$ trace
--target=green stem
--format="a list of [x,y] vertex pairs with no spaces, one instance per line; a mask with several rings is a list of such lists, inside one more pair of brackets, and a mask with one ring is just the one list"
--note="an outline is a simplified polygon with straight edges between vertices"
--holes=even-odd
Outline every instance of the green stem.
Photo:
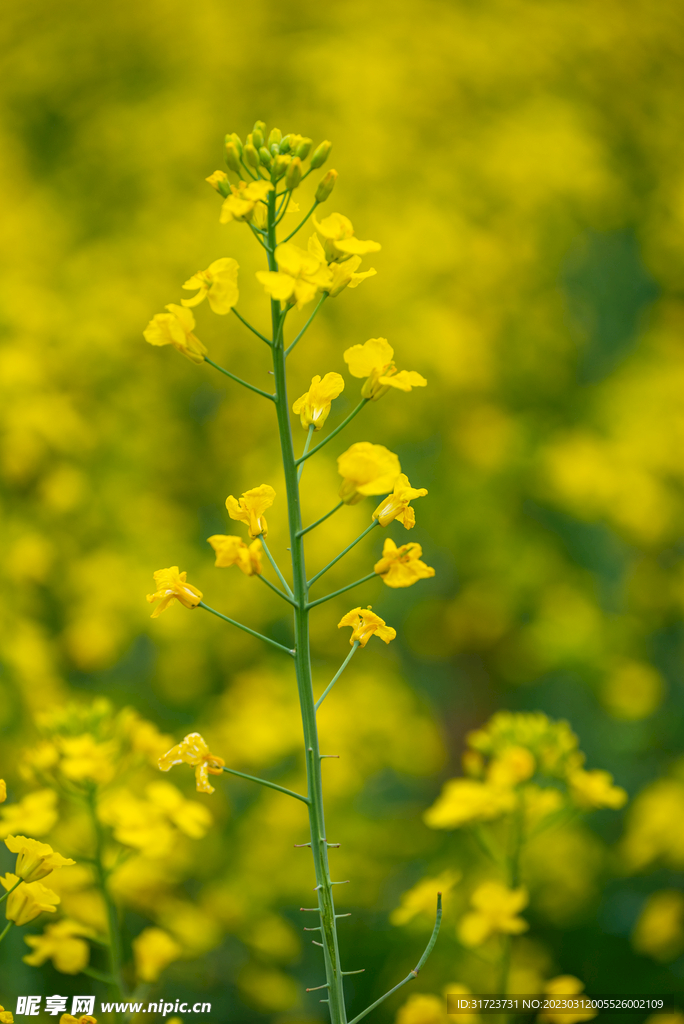
[[116,983],[116,979],[111,975],[88,966],[82,968],[80,973],[82,973],[99,981],[112,985]]
[[4,929],[0,934],[0,943],[4,939],[7,934],[12,926],[14,922],[8,921]]
[[269,781],[223,766],[223,771],[262,785],[288,795],[309,805],[309,801],[308,797]]
[[282,651],[294,657],[294,650],[290,649],[279,643],[224,615],[203,602],[199,602],[197,606],[206,610],[232,625]]
[[290,598],[294,598],[293,592],[284,577],[266,544],[264,535],[262,534],[259,538],[270,563],[271,564],[286,592]]
[[271,346],[270,340],[263,335],[252,326],[238,311],[235,307],[232,307],[232,311],[243,324],[253,333],[268,345]]
[[328,293],[323,293],[313,312],[302,329],[301,329],[294,340],[285,351],[286,358],[294,348],[308,328],[317,314],[323,303],[328,296]]
[[354,1018],[349,1024],[355,1024],[407,983],[415,979],[425,963],[435,945],[440,928],[442,913],[441,893],[438,893],[436,919],[432,934],[427,946],[420,960],[415,968],[400,982]]
[[19,878],[17,882],[13,885],[11,889],[7,890],[4,895],[0,896],[0,902],[6,900],[9,896],[13,892],[23,883],[23,879]]
[[205,357],[204,361],[234,381],[240,384],[250,390],[272,401],[275,400],[274,395],[248,383],[224,368],[207,357]]
[[358,641],[354,641],[351,650],[340,668],[331,681],[315,705],[316,712],[331,690],[336,682],[340,677],[358,648],[360,646]]
[[104,836],[97,814],[94,788],[88,794],[87,802],[95,836],[95,867],[96,881],[102,895],[105,904],[108,927],[108,937],[109,943],[108,950],[110,966],[111,983],[122,999],[125,994],[122,976],[122,941],[117,910],[110,895],[107,883],[107,873],[103,864]]
[[[287,237],[276,244],[281,245],[290,240],[303,226],[319,204],[315,199],[314,203],[300,223]],[[275,239],[275,232],[274,234],[274,241]]]
[[[518,805],[513,816],[511,837],[508,858],[509,885],[511,889],[518,888],[520,881],[520,859],[523,841],[524,813],[520,796],[518,796]],[[498,991],[503,997],[507,992],[510,968],[512,945],[512,935],[502,935],[502,951],[500,967],[499,987]],[[506,1024],[507,1016],[502,1023]]]
[[297,465],[317,452],[331,440],[341,431],[345,428],[352,419],[357,415],[370,399],[363,398],[361,401],[342,423],[335,428],[330,434],[306,454],[297,461]]
[[[286,373],[286,358],[282,340],[283,315],[278,302],[271,301],[273,348],[273,365],[276,387],[276,409],[286,487],[295,605],[294,615],[295,635],[295,663],[306,755],[311,846],[315,873],[322,942],[331,1024],[346,1024],[346,1015],[341,964],[339,955],[332,884],[329,870],[322,787],[321,764],[310,660],[308,592],[306,577],[299,490],[288,403]],[[270,249],[275,250],[275,194],[270,192],[268,199],[268,218]],[[268,251],[269,270],[278,269],[272,252]]]
[[[309,448],[315,428],[315,424],[310,424],[309,427],[302,454],[302,458],[305,456]],[[303,463],[298,467],[297,480],[300,481],[303,471],[304,465]]]
[[262,575],[258,573],[258,578],[271,589],[282,598],[290,604],[294,606],[295,604],[294,600],[278,588]]
[[309,603],[307,607],[310,609],[316,606],[334,598],[357,586],[374,578],[378,578],[377,574],[374,572],[330,594]]
[[309,532],[322,523],[342,507],[345,503],[341,500],[337,505],[314,523],[299,531],[299,535],[302,536]]
[[308,586],[310,587],[333,566],[348,552],[362,540],[374,527],[378,525],[378,520],[373,520],[371,524],[351,543],[309,581]]

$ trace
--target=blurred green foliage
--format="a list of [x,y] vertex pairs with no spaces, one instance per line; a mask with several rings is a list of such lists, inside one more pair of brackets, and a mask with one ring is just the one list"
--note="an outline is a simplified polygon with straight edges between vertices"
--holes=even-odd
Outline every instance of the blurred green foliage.
[[[361,1006],[404,974],[424,942],[421,931],[386,924],[402,893],[421,878],[455,866],[467,875],[477,856],[460,836],[428,831],[421,814],[458,767],[463,735],[501,706],[569,718],[592,767],[608,768],[636,800],[622,841],[621,815],[611,811],[531,852],[533,940],[519,940],[519,970],[574,973],[596,990],[671,991],[682,983],[681,943],[643,938],[664,894],[681,887],[684,844],[670,811],[682,802],[684,548],[681,541],[684,471],[684,170],[684,16],[677,0],[487,0],[315,3],[183,4],[176,0],[62,5],[26,0],[2,19],[2,193],[5,201],[0,366],[3,559],[0,729],[11,800],[23,796],[18,751],[35,737],[34,713],[73,696],[132,705],[174,737],[199,726],[228,764],[297,780],[299,731],[292,678],[249,638],[177,606],[152,625],[145,598],[154,568],[178,563],[219,609],[284,638],[289,625],[277,601],[249,579],[215,569],[206,536],[226,531],[225,497],[266,480],[279,487],[275,425],[250,395],[172,352],[146,346],[140,332],[192,273],[227,254],[240,262],[241,310],[258,324],[267,313],[251,241],[242,225],[219,226],[216,198],[203,179],[220,165],[223,133],[247,133],[255,118],[335,144],[329,163],[341,174],[328,208],[350,216],[360,237],[381,241],[377,277],[328,304],[292,360],[292,398],[305,391],[312,374],[344,370],[342,351],[370,337],[387,336],[399,361],[429,378],[425,391],[386,395],[307,468],[306,515],[315,519],[336,500],[335,456],[353,441],[371,439],[395,450],[413,485],[429,487],[414,533],[437,577],[408,591],[368,596],[399,638],[356,659],[321,715],[326,739],[343,759],[328,763],[331,826],[343,844],[335,868],[354,881],[341,895],[355,911],[345,940],[366,973],[349,980]],[[301,945],[296,911],[311,879],[296,808],[230,780],[211,800],[220,827],[196,845],[182,906],[199,905],[192,958],[168,968],[164,990],[210,997],[221,1019],[317,1020],[320,1006],[300,990],[318,979],[315,954]],[[235,322],[200,309],[197,332],[218,362],[266,387],[266,350]],[[350,605],[344,599],[322,607],[313,624],[315,670],[323,686],[349,649],[335,622]],[[444,915],[444,938],[417,986],[429,993],[463,978],[454,925],[467,897],[459,894]],[[312,537],[311,564],[316,568],[357,535],[371,511],[366,504],[345,510]],[[5,991],[82,991],[84,982],[21,964]],[[370,570],[374,534],[330,573],[330,589]],[[285,524],[275,505],[269,518],[274,550],[284,556]],[[154,906],[130,909],[130,935],[154,918]],[[357,400],[350,380],[336,410],[343,416]],[[492,986],[477,970],[467,983]],[[396,1000],[377,1014],[390,1020]]]

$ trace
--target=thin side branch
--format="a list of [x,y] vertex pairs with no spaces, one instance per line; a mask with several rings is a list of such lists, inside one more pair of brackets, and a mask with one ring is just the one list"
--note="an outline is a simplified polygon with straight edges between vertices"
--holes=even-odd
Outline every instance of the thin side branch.
[[294,595],[273,557],[266,543],[263,533],[259,538],[266,554],[271,564],[286,592],[291,599],[294,604]]
[[297,536],[302,536],[322,523],[342,507],[345,503],[341,500],[336,506],[318,520],[300,531],[298,531]]
[[242,385],[248,389],[272,401],[275,401],[275,396],[247,382],[240,378],[205,356],[204,361],[234,381]]
[[294,657],[295,651],[244,625],[224,615],[201,601],[197,606],[206,610],[225,621],[251,635],[284,652]]
[[374,578],[378,578],[376,573],[374,572],[332,593],[307,604],[307,610],[336,597],[357,586]]
[[312,322],[328,295],[328,293],[324,292],[321,297],[313,312],[304,326],[293,341],[285,351],[285,356],[287,357],[302,337]]
[[223,766],[223,771],[262,785],[290,796],[303,802],[308,805],[310,801],[308,797],[269,781]]
[[349,1024],[355,1024],[407,983],[417,977],[420,970],[424,965],[433,949],[436,942],[440,927],[442,914],[442,900],[441,893],[438,893],[437,902],[436,920],[432,934],[427,946],[423,954],[416,967],[406,977],[390,990],[369,1006],[349,1022]]
[[278,243],[279,245],[283,244],[291,239],[303,226],[309,218],[319,204],[317,200],[315,200],[313,205],[299,224],[285,239]]
[[232,307],[232,311],[237,317],[247,328],[264,342],[271,347],[271,341],[258,331],[239,313],[235,307]]
[[294,607],[297,607],[296,602],[262,575],[258,573],[258,578],[271,589],[275,593]]
[[326,697],[347,666],[353,656],[360,645],[358,641],[355,641],[351,650],[338,671],[321,696],[315,704],[315,709],[317,710],[323,702]]
[[305,455],[295,462],[296,465],[309,458],[323,447],[348,425],[349,422],[357,415],[370,399],[363,398],[357,406],[346,418],[343,422],[339,425],[325,438]]
[[373,520],[370,526],[365,529],[360,535],[309,581],[307,585],[310,587],[338,561],[367,535],[374,527],[378,525],[378,520]]

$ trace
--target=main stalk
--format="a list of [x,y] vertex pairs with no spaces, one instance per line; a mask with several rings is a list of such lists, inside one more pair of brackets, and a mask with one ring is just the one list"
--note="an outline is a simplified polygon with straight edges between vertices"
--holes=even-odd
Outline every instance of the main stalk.
[[[296,604],[294,614],[295,662],[306,756],[311,844],[316,879],[321,942],[323,949],[331,1024],[347,1024],[342,975],[337,938],[335,911],[328,860],[328,847],[324,814],[320,755],[310,660],[308,594],[301,515],[300,500],[287,394],[286,361],[282,325],[284,316],[279,302],[271,300],[273,360],[276,394],[276,408],[286,486],[293,579],[293,590]],[[268,196],[268,262],[270,271],[278,271],[275,259],[276,237],[275,188]]]

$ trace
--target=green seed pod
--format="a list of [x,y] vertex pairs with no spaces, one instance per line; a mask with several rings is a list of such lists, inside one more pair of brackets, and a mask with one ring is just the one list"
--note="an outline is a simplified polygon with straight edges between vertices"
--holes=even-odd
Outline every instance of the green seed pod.
[[225,150],[225,161],[230,170],[239,173],[240,171],[240,165],[239,154],[237,148],[233,142],[231,141],[226,143]]
[[270,168],[272,164],[273,160],[271,155],[268,150],[263,146],[261,146],[258,151],[259,158],[261,163],[268,168]]
[[265,123],[261,121],[256,121],[254,127],[252,137],[254,146],[258,149],[264,145],[264,135]]
[[308,156],[311,150],[312,144],[312,140],[308,138],[303,138],[298,144],[295,149],[295,155],[304,161]]
[[260,161],[258,152],[254,145],[248,140],[244,148],[244,154],[247,161],[252,167],[257,168],[259,165]]
[[297,157],[293,157],[288,167],[285,178],[286,187],[290,190],[297,188],[302,178],[302,169],[301,160]]
[[270,133],[268,139],[268,148],[270,149],[274,144],[279,145],[282,138],[282,134],[280,130],[276,128],[273,128]]
[[323,203],[328,199],[335,185],[339,173],[336,170],[330,169],[319,184],[315,194],[315,199],[317,203]]
[[332,147],[331,142],[326,140],[319,145],[314,152],[311,158],[310,167],[315,169],[323,165],[327,158]]
[[281,154],[289,153],[291,146],[292,135],[289,134],[283,137],[279,145],[279,149]]

